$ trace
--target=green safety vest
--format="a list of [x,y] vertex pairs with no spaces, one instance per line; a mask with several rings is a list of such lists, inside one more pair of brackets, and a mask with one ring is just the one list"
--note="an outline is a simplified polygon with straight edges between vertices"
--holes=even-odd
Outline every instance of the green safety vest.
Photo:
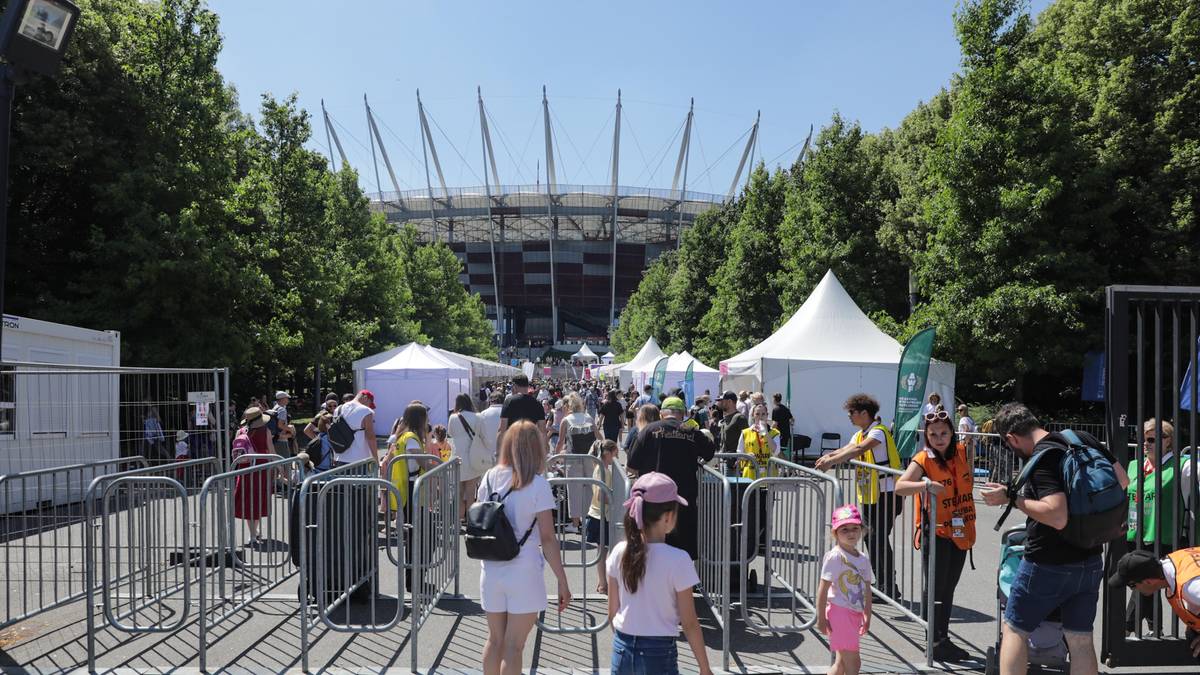
[[[1144,520],[1142,542],[1148,544],[1159,541],[1165,544],[1172,543],[1174,533],[1177,529],[1176,510],[1175,469],[1173,459],[1142,478],[1144,502],[1142,511]],[[1127,471],[1130,481],[1127,491],[1129,498],[1129,512],[1127,542],[1134,542],[1138,530],[1137,507],[1138,489],[1137,485],[1138,469],[1135,459],[1128,464]],[[1156,473],[1161,473],[1161,482],[1166,498],[1160,499],[1156,492]]]

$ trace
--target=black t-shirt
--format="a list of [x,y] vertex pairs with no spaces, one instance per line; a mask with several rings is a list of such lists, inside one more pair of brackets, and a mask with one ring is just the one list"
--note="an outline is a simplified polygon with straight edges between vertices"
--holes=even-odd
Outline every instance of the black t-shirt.
[[606,439],[616,440],[621,428],[622,416],[624,413],[624,407],[618,402],[606,402],[599,410],[599,414],[603,416],[603,432]]
[[504,404],[501,413],[501,418],[506,419],[510,427],[520,420],[528,420],[536,424],[545,420],[546,418],[542,404],[536,400],[534,396],[527,394],[509,395]]
[[726,453],[736,453],[741,432],[749,427],[748,423],[743,415],[736,411],[723,417],[720,424],[720,436],[721,452]]
[[675,481],[679,493],[693,508],[698,491],[697,470],[699,464],[711,460],[715,453],[715,447],[699,429],[680,426],[680,422],[675,420],[660,420],[647,425],[638,435],[628,456],[628,467],[642,474],[653,471],[665,474]]
[[781,433],[786,437],[790,432],[790,426],[793,416],[788,407],[782,404],[774,405],[771,415],[771,418],[776,424]]
[[[1087,549],[1076,547],[1064,540],[1059,531],[1028,517],[1026,527],[1025,558],[1035,563],[1057,565],[1081,562],[1100,554],[1103,547]],[[1035,446],[1035,455],[1039,452],[1051,453],[1038,460],[1020,494],[1027,499],[1041,499],[1053,494],[1065,492],[1061,466],[1065,450],[1057,444],[1065,446],[1069,444],[1059,433],[1052,433]],[[1097,438],[1085,432],[1076,432],[1084,445],[1097,448],[1105,447]]]

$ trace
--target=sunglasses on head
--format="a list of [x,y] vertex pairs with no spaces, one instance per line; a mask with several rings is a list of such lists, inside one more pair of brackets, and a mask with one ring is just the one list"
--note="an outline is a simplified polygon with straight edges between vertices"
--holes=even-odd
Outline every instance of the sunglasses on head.
[[943,409],[924,414],[925,422],[944,421],[948,421],[950,418],[948,412]]

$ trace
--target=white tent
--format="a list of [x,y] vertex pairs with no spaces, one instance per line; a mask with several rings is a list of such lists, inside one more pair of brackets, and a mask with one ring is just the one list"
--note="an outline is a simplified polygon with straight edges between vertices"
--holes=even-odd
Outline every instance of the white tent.
[[386,361],[365,368],[362,387],[374,392],[377,407],[375,415],[377,433],[385,433],[413,400],[419,400],[429,406],[429,424],[445,424],[455,396],[461,392],[470,392],[470,370],[442,356],[436,349],[411,342]]
[[[757,345],[720,363],[726,390],[758,390],[769,396],[777,392],[786,396],[790,372],[792,411],[795,418],[794,433],[811,436],[814,447],[819,445],[821,433],[840,433],[844,444],[855,430],[849,423],[842,406],[846,398],[854,393],[865,392],[875,397],[881,405],[880,416],[889,424],[894,416],[896,379],[903,346],[878,328],[859,308],[830,270],[791,318],[772,335]],[[955,364],[932,360],[924,396],[936,391],[949,408],[953,403]]]
[[623,362],[621,363],[615,363],[604,365],[594,369],[595,377],[604,379],[608,385],[615,387],[619,386],[619,374],[621,369],[628,364]]
[[[720,375],[719,371],[704,364],[685,350],[668,356],[663,391],[670,391],[678,388],[682,388],[688,366],[692,365],[695,396],[699,397],[707,390],[714,396],[720,396]],[[644,376],[646,382],[650,384],[658,361],[653,361],[645,368],[638,370],[638,377]]]
[[607,364],[612,364],[615,359],[615,355],[612,351],[608,351],[608,352],[600,357],[602,363]]
[[650,336],[634,358],[619,369],[618,373],[621,389],[627,389],[632,383],[640,390],[647,381],[637,372],[649,366],[651,367],[661,358],[666,355],[661,349],[655,338]]
[[[470,391],[477,391],[483,382],[509,378],[519,373],[521,369],[480,358],[456,353],[430,346],[426,346],[439,353],[442,357],[468,369],[470,373]],[[387,361],[415,343],[409,343],[352,362],[354,385],[356,390],[364,387],[366,369]]]
[[599,357],[592,351],[586,343],[572,356],[572,359],[583,361],[598,361]]

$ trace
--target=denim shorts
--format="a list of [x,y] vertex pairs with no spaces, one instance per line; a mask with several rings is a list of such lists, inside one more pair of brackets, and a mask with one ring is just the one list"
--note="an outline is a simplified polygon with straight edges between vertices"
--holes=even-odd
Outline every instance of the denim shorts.
[[[607,529],[608,524],[606,519],[598,519],[588,516],[585,521],[585,534],[587,543],[599,544],[601,540],[601,534],[602,530]],[[611,537],[606,536],[605,541],[606,546],[612,546],[612,542],[607,540]]]
[[678,675],[678,657],[675,637],[647,636],[633,636],[614,630],[611,664],[611,675]]
[[1039,564],[1022,559],[1011,589],[1004,615],[1005,623],[1023,634],[1032,633],[1056,608],[1060,610],[1064,633],[1092,633],[1096,613],[1100,587],[1103,577],[1103,559],[1098,555],[1078,563],[1058,565]]

